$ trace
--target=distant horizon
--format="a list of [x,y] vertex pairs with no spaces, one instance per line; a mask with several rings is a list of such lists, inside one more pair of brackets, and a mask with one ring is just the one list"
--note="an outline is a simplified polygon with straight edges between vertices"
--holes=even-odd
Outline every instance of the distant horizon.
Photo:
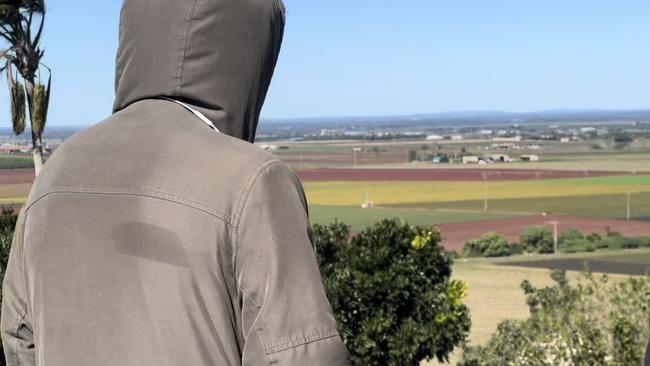
[[374,115],[370,114],[366,115],[361,114],[357,115],[326,115],[320,116],[298,117],[262,118],[259,121],[273,121],[296,120],[308,120],[358,118],[375,118],[382,119],[427,116],[470,114],[474,115],[489,114],[526,115],[561,113],[614,113],[637,112],[646,112],[650,113],[650,107],[643,107],[639,108],[611,109],[603,108],[554,108],[539,110],[516,111],[497,109],[486,109],[450,110],[437,111],[421,113],[385,115]]
[[[281,54],[262,115],[264,121],[329,118],[386,117],[474,111],[509,111],[513,113],[531,113],[558,109],[577,110],[637,110],[650,103],[648,61],[650,57],[650,2],[644,0],[594,1],[590,0],[530,2],[512,0],[441,2],[414,0],[378,4],[372,0],[315,2],[284,0],[287,10],[287,24]],[[114,67],[121,2],[73,2],[61,0],[46,0],[47,16],[42,42],[45,52],[43,62],[53,69],[53,87],[48,125],[89,126],[110,116],[113,102]],[[9,99],[5,80],[0,80],[0,121],[9,124]]]
[[[354,122],[360,121],[367,122],[384,122],[392,120],[401,121],[416,118],[430,118],[434,121],[438,122],[445,119],[452,121],[465,120],[473,120],[492,117],[499,115],[504,118],[531,117],[549,117],[555,114],[567,114],[572,115],[584,113],[591,113],[612,115],[627,113],[642,113],[648,115],[643,117],[650,121],[650,107],[646,108],[618,109],[579,109],[563,108],[535,111],[516,112],[504,110],[461,110],[412,114],[392,115],[354,115],[302,117],[290,118],[260,118],[260,125],[265,124],[276,124],[300,122],[314,123],[323,122],[340,122],[341,120],[350,119]],[[90,127],[94,125],[94,124],[72,124],[68,125],[64,124],[60,124],[46,127],[45,135],[47,135],[47,128],[53,127],[57,129],[81,129]],[[10,131],[11,127],[8,121],[6,125],[0,125],[0,129],[6,129]],[[618,117],[631,120],[633,119],[625,116]],[[26,133],[31,129],[27,126],[25,132]],[[572,122],[580,121],[580,116],[577,116],[578,119]],[[584,122],[595,122],[588,120],[584,120]]]

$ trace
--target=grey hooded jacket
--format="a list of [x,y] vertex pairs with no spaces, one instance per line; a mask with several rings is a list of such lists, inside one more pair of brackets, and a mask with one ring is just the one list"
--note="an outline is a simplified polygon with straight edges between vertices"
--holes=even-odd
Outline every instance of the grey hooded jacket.
[[[7,365],[123,365],[348,365],[348,355],[336,329],[334,317],[323,288],[309,234],[307,207],[301,184],[287,166],[252,144],[260,111],[277,59],[284,27],[284,11],[280,0],[125,0],[121,15],[114,114],[100,123],[71,137],[52,155],[38,177],[19,216],[3,287],[1,330]],[[215,132],[184,107],[161,96],[180,100],[212,121],[222,133]]]

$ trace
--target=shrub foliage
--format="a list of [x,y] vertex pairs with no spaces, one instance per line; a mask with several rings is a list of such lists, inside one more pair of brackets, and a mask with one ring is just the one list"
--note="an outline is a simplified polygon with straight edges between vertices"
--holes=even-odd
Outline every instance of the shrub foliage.
[[494,232],[489,232],[480,237],[481,238],[469,241],[464,245],[462,255],[466,257],[495,257],[508,256],[512,254],[511,246],[508,243],[506,238]]
[[468,289],[464,283],[450,279],[452,260],[439,245],[440,234],[436,229],[414,227],[397,220],[384,220],[352,236],[348,226],[337,222],[326,226],[314,225],[312,232],[326,291],[334,310],[340,328],[340,332],[355,365],[419,365],[421,361],[435,358],[446,361],[453,348],[465,342],[470,326],[469,310],[462,301]]
[[548,228],[541,226],[528,228],[520,237],[520,243],[527,252],[544,254],[545,253],[554,253],[554,248],[553,235]]
[[534,365],[539,366],[571,365],[580,366],[594,365],[613,366],[641,365],[647,340],[650,333],[650,277],[634,278],[612,282],[607,276],[597,277],[586,272],[577,285],[571,286],[564,272],[555,270],[552,275],[555,285],[544,288],[535,288],[526,280],[522,284],[530,311],[530,318],[522,321],[503,321],[486,345],[466,348],[460,366]]

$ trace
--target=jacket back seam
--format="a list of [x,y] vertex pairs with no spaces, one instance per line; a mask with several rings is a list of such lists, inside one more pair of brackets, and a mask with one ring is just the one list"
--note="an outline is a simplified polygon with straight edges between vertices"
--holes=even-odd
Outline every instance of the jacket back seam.
[[178,204],[206,213],[218,219],[231,228],[235,228],[228,216],[225,212],[213,208],[192,200],[177,196],[173,194],[152,189],[132,190],[102,189],[103,190],[86,187],[81,187],[73,188],[69,187],[63,188],[64,187],[51,189],[35,197],[25,208],[25,214],[40,200],[50,195],[59,193],[80,194],[110,195],[123,196],[133,196],[146,197],[161,200]]

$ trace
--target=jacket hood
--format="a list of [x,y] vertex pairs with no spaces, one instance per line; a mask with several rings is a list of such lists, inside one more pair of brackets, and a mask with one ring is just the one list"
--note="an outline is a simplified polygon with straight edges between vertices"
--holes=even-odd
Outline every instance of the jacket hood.
[[253,143],[261,109],[272,77],[278,56],[284,31],[284,7],[281,0],[125,0],[121,12],[119,32],[119,45],[116,59],[115,98],[113,112],[117,112],[140,100],[165,96],[184,102],[206,115],[222,133],[248,141]]

